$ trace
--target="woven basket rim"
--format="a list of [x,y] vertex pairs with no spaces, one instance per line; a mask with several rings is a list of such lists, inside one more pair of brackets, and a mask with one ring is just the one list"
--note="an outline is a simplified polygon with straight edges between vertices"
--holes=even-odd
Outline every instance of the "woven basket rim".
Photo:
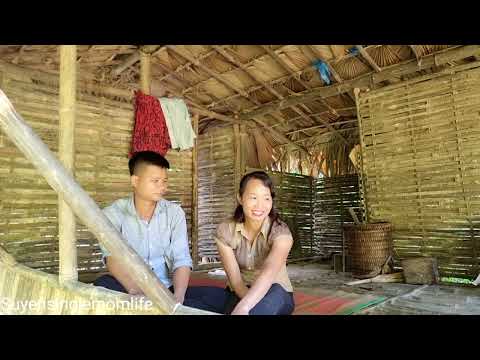
[[365,230],[384,228],[393,227],[393,224],[390,222],[374,222],[376,223],[358,224],[344,224],[343,227],[344,229]]

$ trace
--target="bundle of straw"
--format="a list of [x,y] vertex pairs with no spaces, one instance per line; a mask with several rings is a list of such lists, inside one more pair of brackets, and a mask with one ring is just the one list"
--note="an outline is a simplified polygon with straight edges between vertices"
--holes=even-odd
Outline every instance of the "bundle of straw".
[[254,131],[253,136],[255,141],[258,160],[260,167],[263,168],[271,167],[274,160],[273,153],[274,155],[274,150],[272,146],[269,142],[265,137],[262,131]]

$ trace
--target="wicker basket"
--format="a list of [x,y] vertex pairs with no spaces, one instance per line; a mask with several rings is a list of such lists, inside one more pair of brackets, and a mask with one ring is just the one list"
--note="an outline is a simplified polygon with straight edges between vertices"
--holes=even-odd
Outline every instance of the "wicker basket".
[[358,225],[352,224],[345,225],[343,227],[346,246],[348,255],[351,257],[352,267],[352,275],[358,278],[366,278],[376,276],[382,271],[382,267],[388,262],[393,250],[392,233],[392,224],[387,222],[378,222],[380,223],[362,224]]

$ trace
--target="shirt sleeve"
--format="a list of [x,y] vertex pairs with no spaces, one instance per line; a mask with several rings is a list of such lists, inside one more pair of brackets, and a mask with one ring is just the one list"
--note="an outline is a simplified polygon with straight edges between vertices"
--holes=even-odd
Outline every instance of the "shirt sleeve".
[[192,260],[189,248],[187,227],[185,214],[182,208],[178,207],[172,222],[171,243],[171,257],[173,262],[172,267],[172,272],[178,268],[182,266],[186,266],[192,268]]
[[269,237],[270,242],[272,243],[279,240],[284,239],[292,240],[293,242],[293,236],[287,224],[283,222],[278,223],[276,221],[275,223],[272,227],[271,233]]
[[233,241],[232,236],[228,222],[221,222],[217,227],[216,232],[214,236],[215,243],[218,245],[220,243],[229,247],[234,248],[235,248],[232,239]]

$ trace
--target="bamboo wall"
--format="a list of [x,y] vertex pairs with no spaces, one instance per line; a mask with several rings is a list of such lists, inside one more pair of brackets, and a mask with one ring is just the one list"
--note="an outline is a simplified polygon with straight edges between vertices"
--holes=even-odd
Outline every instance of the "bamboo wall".
[[[362,207],[359,192],[359,180],[358,175],[347,175],[330,178],[326,177],[314,179],[314,192],[313,199],[314,207],[313,211],[314,223],[314,253],[329,256],[334,253],[343,253],[343,225],[353,223],[353,220],[348,211],[348,207]],[[361,218],[362,209],[355,209],[357,215]]]
[[197,141],[198,151],[198,253],[200,261],[209,262],[215,261],[219,257],[214,239],[216,228],[220,222],[232,215],[236,204],[236,199],[234,151],[235,141],[233,127],[216,129],[199,136]]
[[[0,133],[0,243],[20,262],[30,267],[52,273],[58,273],[58,246],[57,195],[9,140],[5,134]],[[133,102],[131,97],[123,97],[114,89],[106,89],[101,93],[80,86],[77,92],[77,113],[75,135],[76,156],[75,161],[75,174],[78,181],[101,207],[129,194],[130,190],[127,159],[133,125]],[[54,76],[30,70],[0,66],[0,87],[10,99],[17,110],[54,153],[58,150],[58,81]],[[171,151],[166,155],[172,166],[169,176],[169,199],[181,204],[187,215],[187,222],[190,230],[191,224],[192,175],[191,151],[181,152]],[[80,273],[86,273],[102,271],[98,242],[83,225],[77,224],[78,269]]]
[[361,132],[363,169],[363,185],[368,217],[370,221],[381,220],[391,221],[394,226],[394,247],[397,259],[420,256],[432,256],[438,259],[441,274],[445,276],[473,277],[479,273],[480,203],[480,61],[432,75],[428,75],[381,89],[360,94],[358,101],[358,110]]

